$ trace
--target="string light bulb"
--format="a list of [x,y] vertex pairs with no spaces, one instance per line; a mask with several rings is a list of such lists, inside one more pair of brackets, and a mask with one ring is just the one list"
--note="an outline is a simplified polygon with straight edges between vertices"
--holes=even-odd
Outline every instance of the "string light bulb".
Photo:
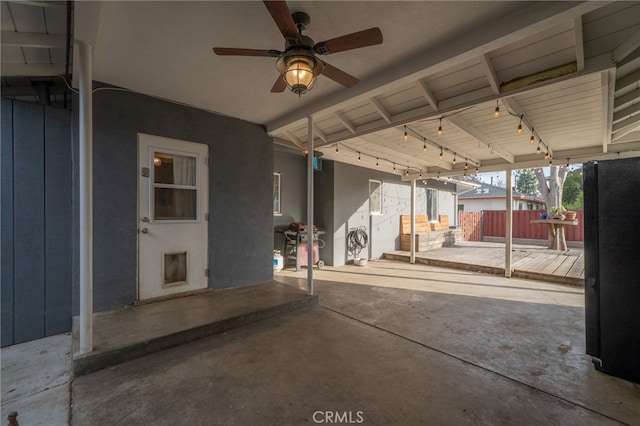
[[396,170],[396,166],[394,162],[393,164],[393,170],[395,171]]
[[517,128],[517,133],[520,134],[521,134],[523,130],[522,127],[522,120],[523,116],[521,114],[520,118],[520,122]]
[[552,163],[552,159],[550,156],[549,161],[549,166],[552,166],[553,162]]
[[419,177],[422,178],[422,170],[420,170],[420,172]]
[[339,154],[339,149],[338,144],[336,144],[335,153],[338,154]]
[[498,100],[496,100],[496,107],[494,111],[494,117],[498,117],[500,114],[500,108],[498,104]]
[[541,153],[540,144],[541,143],[538,143],[537,150],[536,149],[536,154],[540,154]]
[[468,164],[469,163],[465,162],[464,170],[466,171],[468,168]]
[[406,124],[404,127],[404,140],[407,140],[408,138],[408,134]]
[[358,152],[358,161],[361,161],[361,154],[362,153]]
[[455,166],[456,162],[456,153],[454,153],[454,157],[452,162]]
[[550,157],[548,152],[545,152],[544,159],[549,159]]
[[476,166],[475,171],[475,173],[478,173],[479,172],[479,168],[480,167]]
[[426,138],[424,140],[423,148],[423,152],[426,152],[427,151]]
[[443,149],[441,146],[441,151],[439,157],[440,160],[444,159],[443,158]]
[[569,168],[570,166],[570,160],[568,157],[567,160],[566,167]]
[[440,118],[439,121],[438,134],[438,136],[441,136],[442,134],[442,127],[441,122],[442,124],[442,118]]
[[376,158],[376,165],[378,168],[379,164],[379,160],[380,159]]

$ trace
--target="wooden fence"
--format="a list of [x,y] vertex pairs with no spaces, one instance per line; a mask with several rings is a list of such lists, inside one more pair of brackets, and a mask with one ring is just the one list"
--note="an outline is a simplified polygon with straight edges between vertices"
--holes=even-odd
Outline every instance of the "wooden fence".
[[[460,212],[460,222],[462,226],[464,239],[466,241],[481,241],[483,237],[505,237],[506,217],[506,211],[500,211],[464,212]],[[547,225],[543,224],[531,224],[530,220],[540,218],[540,214],[546,212],[543,210],[518,210],[513,212],[513,238],[532,239],[547,240]],[[578,210],[577,214],[578,226],[565,226],[565,237],[567,241],[584,241],[584,210]]]

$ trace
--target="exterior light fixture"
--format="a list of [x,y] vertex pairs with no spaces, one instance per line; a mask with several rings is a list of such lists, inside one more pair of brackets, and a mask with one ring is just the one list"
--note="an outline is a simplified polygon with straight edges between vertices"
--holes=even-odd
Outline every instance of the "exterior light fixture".
[[154,157],[153,162],[155,166],[160,166],[162,163],[161,159],[158,157]]
[[317,76],[320,75],[324,67],[323,63],[311,56],[299,55],[293,55],[289,56],[284,56],[278,59],[276,63],[276,67],[283,77],[288,88],[293,92],[299,96],[307,92],[313,88],[315,84]]

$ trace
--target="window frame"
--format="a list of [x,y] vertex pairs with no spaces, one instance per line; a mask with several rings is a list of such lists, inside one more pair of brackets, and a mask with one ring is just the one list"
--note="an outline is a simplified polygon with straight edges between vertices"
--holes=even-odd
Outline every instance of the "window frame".
[[[282,216],[282,172],[273,172],[274,179],[273,180],[273,190],[274,194],[273,203],[273,216]],[[276,192],[276,181],[277,183],[277,195]],[[276,199],[278,208],[276,210]]]
[[[374,216],[383,215],[383,183],[381,180],[369,179],[369,187],[368,185],[369,193],[369,214]],[[373,205],[372,200],[372,196],[374,192],[372,189],[372,183],[377,184],[377,191],[379,191],[379,210],[373,210],[372,205]]]

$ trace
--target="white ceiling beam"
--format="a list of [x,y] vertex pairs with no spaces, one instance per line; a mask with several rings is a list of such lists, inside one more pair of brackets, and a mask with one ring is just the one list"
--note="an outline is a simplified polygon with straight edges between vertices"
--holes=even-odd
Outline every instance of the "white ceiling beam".
[[277,138],[273,138],[274,145],[275,144],[280,145],[288,148],[295,149],[300,149],[300,147],[296,145],[292,142],[290,140],[276,137]]
[[328,139],[325,133],[316,125],[314,125],[314,131],[316,136],[322,140],[325,144],[329,143]]
[[[430,167],[440,167],[447,170],[451,170],[452,166],[446,162],[437,160],[432,161],[428,159],[423,159],[418,156],[414,156],[398,151],[398,147],[396,143],[384,139],[376,135],[367,135],[361,138],[363,141],[394,151],[394,156],[398,159],[402,159],[395,164],[402,165],[408,165],[420,169],[423,167],[427,168]],[[370,156],[373,154],[365,153]],[[366,153],[362,149],[361,152]]]
[[538,126],[527,117],[523,110],[514,98],[504,98],[502,101],[511,111],[519,117],[521,116],[523,117],[522,122],[523,125],[528,128],[529,132],[534,132],[539,138],[546,146],[549,154],[553,159],[554,155],[552,148],[549,146],[549,142],[543,133]]
[[575,48],[577,68],[578,72],[583,71],[585,67],[584,44],[582,18],[582,16],[578,16],[574,18],[574,30]]
[[609,144],[611,143],[612,137],[612,132],[615,88],[613,83],[615,80],[615,69],[609,69],[611,70],[601,72],[602,107],[602,148],[603,152],[607,152]]
[[[629,158],[640,157],[640,144],[634,149],[618,152],[609,152],[605,153],[599,152],[599,147],[594,151],[594,147],[582,149],[558,152],[557,158],[553,161],[554,165],[565,165],[567,161],[571,164],[579,164],[591,161],[596,161]],[[548,166],[548,160],[544,160],[540,155],[535,158],[527,156],[512,164],[508,163],[499,163],[481,166],[479,173],[495,172]],[[461,175],[459,169],[446,172],[431,172],[423,174],[423,178],[429,178]],[[412,173],[407,176],[403,176],[401,180],[406,181],[418,178],[417,174]]]
[[489,137],[476,128],[471,125],[464,119],[458,115],[452,115],[445,118],[459,129],[473,138],[478,142],[486,146],[510,163],[514,163],[515,159],[514,156],[501,146],[491,141]]
[[439,107],[438,102],[425,81],[422,80],[418,80],[418,86],[421,90],[423,95],[426,99],[435,112],[439,111]]
[[369,101],[374,107],[377,111],[387,123],[391,123],[392,122],[391,117],[387,110],[386,109],[378,99],[374,97],[373,97],[369,99]]
[[340,112],[335,110],[334,114],[338,119],[352,134],[356,134],[356,129],[352,123]]
[[4,77],[34,77],[57,76],[65,73],[64,64],[8,64],[2,63],[1,68],[0,75]]
[[614,113],[613,115],[613,119],[614,123],[619,121],[632,115],[640,111],[640,103],[638,103],[630,106]]
[[615,90],[618,91],[623,89],[631,85],[637,85],[640,80],[640,69],[639,69],[616,80],[615,85]]
[[472,29],[462,36],[416,55],[401,66],[393,66],[371,78],[363,80],[352,89],[339,91],[335,94],[289,111],[267,124],[267,133],[274,134],[291,125],[310,116],[319,116],[360,103],[396,88],[404,87],[422,78],[441,72],[479,57],[484,54],[539,34],[553,28],[567,20],[606,6],[607,2],[541,2],[523,8],[513,15],[485,26]]
[[612,60],[613,58],[614,63],[618,63],[625,58],[640,46],[640,30],[638,30],[628,38],[616,48],[613,51]]
[[49,34],[26,32],[2,31],[0,39],[2,46],[31,47],[36,48],[64,48],[66,43],[66,35],[60,34]]
[[[475,166],[480,165],[480,160],[470,155],[463,151],[458,150],[451,146],[451,145],[441,141],[437,143],[430,140],[409,127],[407,127],[407,131],[408,135],[416,139],[421,143],[425,143],[430,146],[437,149],[438,151],[442,150],[447,152],[449,155],[453,155],[457,159],[464,159]],[[404,132],[404,127],[397,127],[398,130]]]
[[286,131],[287,139],[292,143],[298,147],[299,149],[304,151],[306,148],[307,144],[301,141],[292,133],[288,131]]
[[613,124],[612,131],[614,135],[613,138],[616,140],[622,136],[627,134],[635,130],[640,126],[640,115],[632,116],[627,119],[617,123]]
[[624,95],[615,98],[614,101],[614,109],[619,107],[627,103],[629,103],[635,101],[640,100],[640,88],[638,88]]
[[494,94],[498,95],[500,92],[500,85],[498,80],[494,69],[488,54],[486,53],[480,57],[480,63],[487,78]]

